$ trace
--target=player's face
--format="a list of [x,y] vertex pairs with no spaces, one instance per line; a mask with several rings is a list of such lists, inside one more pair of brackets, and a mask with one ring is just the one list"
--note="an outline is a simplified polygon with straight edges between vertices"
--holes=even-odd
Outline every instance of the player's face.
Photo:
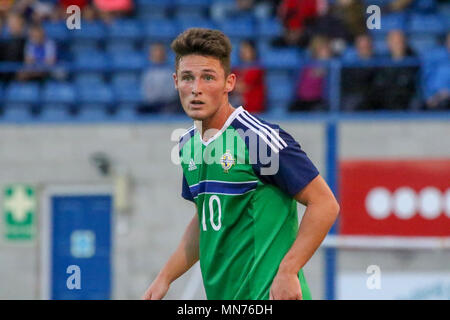
[[235,75],[231,74],[225,77],[225,72],[219,60],[213,57],[209,57],[197,55],[189,55],[181,58],[179,62],[178,69],[174,75],[175,86],[178,90],[182,106],[187,115],[195,120],[205,120],[210,118],[215,115],[220,108],[228,105],[228,93],[233,90],[235,82]]

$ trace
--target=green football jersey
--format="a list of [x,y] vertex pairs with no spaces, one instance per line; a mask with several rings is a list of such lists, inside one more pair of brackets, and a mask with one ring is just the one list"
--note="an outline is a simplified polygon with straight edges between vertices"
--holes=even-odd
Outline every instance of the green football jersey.
[[[200,265],[207,299],[239,299],[243,300],[260,299],[269,299],[270,287],[282,260],[296,239],[298,228],[297,202],[293,197],[319,174],[317,170],[296,141],[278,126],[264,121],[248,113],[243,107],[238,107],[227,120],[222,129],[209,140],[203,141],[200,133],[194,126],[180,138],[180,156],[183,173],[182,197],[197,204],[200,233]],[[312,299],[303,271],[299,270],[299,278],[304,299]]]

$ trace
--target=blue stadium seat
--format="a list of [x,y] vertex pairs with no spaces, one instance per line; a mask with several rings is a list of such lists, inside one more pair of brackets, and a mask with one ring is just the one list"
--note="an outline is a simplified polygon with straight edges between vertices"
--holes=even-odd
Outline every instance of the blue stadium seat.
[[70,52],[75,56],[81,53],[82,52],[92,52],[99,51],[100,49],[98,43],[99,42],[76,42],[76,41],[70,43]]
[[68,83],[59,82],[55,82],[47,82],[44,87],[42,91],[42,102],[49,104],[71,104],[75,103],[76,97],[75,93],[75,89],[72,84]]
[[440,15],[434,14],[412,14],[409,21],[408,30],[409,32],[422,33],[436,33],[440,34],[445,32],[447,29],[445,18]]
[[429,81],[429,87],[428,87],[430,90],[429,94],[434,94],[441,90],[445,88],[449,89],[450,87],[450,62],[446,60],[446,62],[441,63],[438,68]]
[[59,104],[52,103],[48,104],[44,104],[42,108],[42,111],[40,117],[43,121],[66,121],[71,120],[72,116],[69,114],[69,110],[67,105],[63,104]]
[[341,56],[341,60],[344,62],[355,62],[359,60],[358,55],[356,50],[355,47],[351,46],[351,47],[346,48],[344,52],[343,52]]
[[382,15],[381,22],[381,28],[379,29],[375,29],[369,30],[373,34],[385,34],[392,30],[396,30],[397,29],[401,30],[405,30],[406,28],[407,15],[404,13],[393,13],[389,14],[386,14]]
[[175,20],[179,21],[180,20],[185,20],[189,19],[194,20],[203,19],[207,16],[207,12],[203,9],[198,7],[178,7],[175,9],[174,16]]
[[169,10],[173,7],[173,0],[162,0],[164,1],[156,0],[137,0],[137,13],[138,19],[144,22],[155,19],[164,19],[168,18],[169,14]]
[[209,0],[174,0],[174,5],[177,7],[196,7],[207,8],[211,5],[211,1]]
[[86,85],[101,85],[105,83],[103,73],[99,72],[78,72],[74,74],[74,82],[77,87],[79,86]]
[[411,47],[416,53],[420,55],[425,52],[429,51],[437,47],[438,45],[438,41],[437,37],[432,35],[416,34],[412,34],[409,38],[409,43]]
[[114,116],[114,118],[119,119],[123,121],[130,121],[137,120],[139,117],[136,112],[138,105],[134,104],[124,103],[126,104],[119,104],[116,112]]
[[258,22],[257,27],[257,31],[258,37],[263,39],[270,38],[275,38],[281,36],[283,32],[283,28],[279,20],[277,19],[263,19]]
[[43,22],[43,27],[47,36],[51,39],[56,40],[54,41],[62,42],[68,40],[70,35],[69,36],[70,31],[64,22]]
[[132,70],[136,71],[140,70],[146,66],[147,62],[146,55],[139,52],[135,51],[133,52],[115,52],[111,54],[111,66],[114,71],[125,71]]
[[105,47],[106,53],[111,54],[117,52],[131,52],[135,51],[135,47],[132,41],[129,41],[124,39],[122,40],[111,40],[106,43]]
[[217,25],[211,20],[205,19],[194,19],[196,20],[190,19],[179,19],[178,22],[181,30],[183,31],[189,28],[197,27],[198,28],[204,28],[217,29]]
[[252,19],[245,18],[239,19],[233,19],[227,20],[219,24],[219,28],[226,34],[231,38],[240,38],[238,39],[247,38],[253,38],[257,36],[255,25]]
[[290,48],[284,48],[282,49],[275,49],[268,51],[263,55],[261,53],[261,63],[267,68],[283,68],[288,69],[300,67],[299,66],[301,62],[301,55],[298,49]]
[[164,7],[166,7],[164,8],[173,6],[174,2],[174,0],[136,0],[137,7],[140,9],[149,8]]
[[103,52],[99,51],[95,52],[82,52],[76,55],[74,63],[75,68],[79,71],[100,71],[98,72],[104,71],[108,68],[107,57]]
[[411,11],[416,12],[424,12],[422,13],[429,12],[434,12],[436,9],[436,1],[434,0],[414,0],[411,7]]
[[82,121],[80,122],[100,121],[105,120],[107,117],[108,104],[96,103],[86,103],[88,104],[84,104],[80,105],[79,112],[77,115],[77,120]]
[[385,39],[374,39],[373,42],[373,50],[376,55],[385,55],[389,54],[389,50],[388,45]]
[[170,41],[178,35],[179,29],[175,21],[166,19],[157,19],[147,22],[144,28],[144,34],[147,39],[163,41]]
[[29,83],[11,82],[5,90],[5,101],[8,103],[23,103],[34,104],[39,102],[40,94],[39,85],[35,83]]
[[112,90],[107,84],[103,84],[89,85],[84,84],[77,87],[78,98],[80,103],[85,104],[104,104],[106,105],[114,103],[114,95]]
[[272,109],[272,111],[277,110],[286,110],[292,100],[294,92],[294,88],[295,82],[292,77],[285,73],[282,73],[270,71],[267,74],[265,82],[267,89],[267,96],[269,105]]
[[77,40],[92,40],[99,41],[104,39],[106,35],[106,30],[104,25],[100,22],[95,22],[81,21],[81,29],[70,30],[70,35],[72,39]]
[[122,86],[134,86],[138,87],[140,84],[140,80],[135,72],[117,72],[117,73],[113,73],[111,77],[111,83],[113,87]]
[[118,20],[111,24],[107,30],[108,36],[111,39],[120,39],[137,40],[142,37],[142,28],[140,24],[137,20]]
[[117,102],[121,104],[128,103],[138,104],[142,102],[143,100],[142,94],[140,86],[132,83],[120,83],[122,84],[117,84],[113,85],[113,89],[116,97]]
[[15,122],[28,121],[32,119],[32,116],[30,112],[31,106],[32,105],[17,103],[10,103],[12,104],[6,103],[8,104],[4,104],[3,113],[1,119],[6,121],[9,122]]

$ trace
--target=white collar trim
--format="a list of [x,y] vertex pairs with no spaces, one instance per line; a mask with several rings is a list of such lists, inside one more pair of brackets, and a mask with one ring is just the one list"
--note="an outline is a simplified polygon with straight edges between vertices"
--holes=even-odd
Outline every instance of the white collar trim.
[[240,113],[244,111],[244,109],[241,105],[240,107],[236,108],[233,112],[228,118],[221,129],[212,137],[205,142],[202,137],[201,134],[201,133],[196,126],[194,121],[194,126],[199,133],[199,135],[200,139],[204,146],[206,146],[212,142],[226,130],[231,123]]

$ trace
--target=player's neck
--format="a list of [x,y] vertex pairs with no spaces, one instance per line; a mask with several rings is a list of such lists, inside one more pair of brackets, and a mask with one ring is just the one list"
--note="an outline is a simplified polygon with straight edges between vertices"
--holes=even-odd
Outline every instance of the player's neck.
[[233,107],[227,101],[226,105],[225,105],[218,109],[216,113],[211,117],[207,119],[196,122],[196,127],[200,130],[203,141],[207,141],[217,133],[221,129],[222,129],[225,123],[232,113],[234,112],[235,108]]

